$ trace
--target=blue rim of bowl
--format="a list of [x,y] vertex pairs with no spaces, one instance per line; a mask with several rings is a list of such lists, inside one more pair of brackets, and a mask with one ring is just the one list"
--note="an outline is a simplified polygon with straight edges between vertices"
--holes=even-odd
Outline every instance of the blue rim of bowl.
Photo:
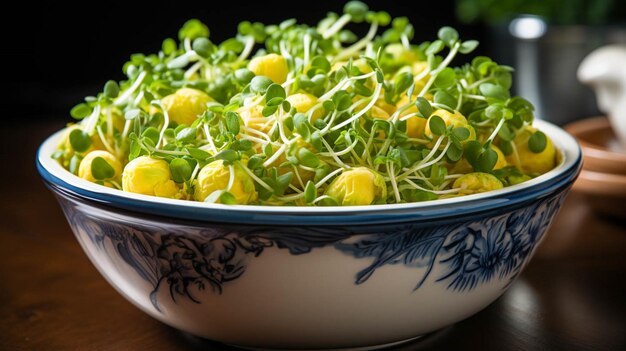
[[97,204],[156,216],[203,222],[268,225],[368,225],[437,220],[447,218],[457,218],[489,211],[497,210],[505,207],[511,209],[564,190],[571,185],[578,175],[582,164],[582,153],[580,147],[573,137],[560,128],[544,121],[535,121],[538,128],[550,136],[561,155],[561,162],[556,168],[536,178],[520,184],[489,192],[453,198],[414,203],[342,207],[312,207],[210,204],[192,201],[159,198],[115,190],[89,182],[72,174],[51,158],[62,132],[55,133],[46,139],[39,148],[36,159],[36,166],[44,181],[55,191],[60,191]]

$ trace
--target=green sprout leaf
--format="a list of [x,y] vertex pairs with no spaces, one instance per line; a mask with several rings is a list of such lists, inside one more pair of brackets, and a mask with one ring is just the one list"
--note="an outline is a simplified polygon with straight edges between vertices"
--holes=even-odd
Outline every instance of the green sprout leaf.
[[446,26],[441,28],[438,32],[438,38],[443,41],[446,45],[450,47],[454,45],[454,43],[458,40],[459,36],[457,31],[454,28]]
[[70,112],[70,115],[74,118],[79,120],[84,118],[88,116],[92,113],[92,109],[86,104],[84,102],[73,107]]
[[93,177],[97,180],[104,180],[112,178],[115,176],[115,170],[104,158],[100,157],[95,157],[91,163],[91,172]]
[[305,187],[304,196],[305,201],[309,204],[312,203],[315,199],[317,195],[317,190],[314,183],[312,181],[308,181]]
[[192,172],[192,168],[190,164],[185,159],[179,158],[174,158],[169,165],[173,180],[177,183],[182,183],[189,180],[191,177]]
[[544,151],[547,146],[547,138],[544,133],[540,131],[536,131],[536,132],[532,134],[528,141],[528,147],[531,152],[536,153],[540,153]]
[[418,109],[418,110],[421,115],[421,117],[426,118],[430,117],[433,111],[433,109],[429,101],[422,97],[418,97],[415,104]]
[[184,23],[178,34],[180,40],[188,39],[192,40],[199,37],[209,37],[210,32],[207,26],[197,19],[191,19]]
[[105,96],[112,99],[116,98],[119,94],[120,91],[119,86],[115,81],[110,80],[109,79],[104,86],[103,92]]
[[88,150],[92,143],[90,136],[85,132],[79,129],[75,129],[70,133],[69,138],[70,144],[75,151],[80,152],[84,152]]
[[446,125],[444,121],[440,116],[435,115],[430,117],[428,121],[431,132],[435,135],[444,135],[446,131]]

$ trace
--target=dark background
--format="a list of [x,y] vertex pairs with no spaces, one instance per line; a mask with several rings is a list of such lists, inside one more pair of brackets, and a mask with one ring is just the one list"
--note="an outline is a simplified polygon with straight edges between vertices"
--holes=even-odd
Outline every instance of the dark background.
[[[69,108],[82,101],[82,97],[97,93],[108,79],[123,80],[122,66],[133,52],[152,53],[159,51],[163,39],[176,36],[178,30],[186,20],[195,17],[207,24],[211,31],[210,40],[220,42],[236,33],[237,24],[244,20],[274,23],[293,17],[307,24],[316,24],[328,11],[341,12],[345,1],[309,1],[180,1],[159,5],[153,3],[143,6],[128,3],[90,2],[80,7],[66,5],[40,6],[28,3],[21,4],[22,10],[5,16],[15,16],[14,23],[7,21],[1,23],[5,43],[0,46],[0,54],[4,69],[0,107],[5,123],[22,122],[26,119],[53,119],[70,122]],[[367,1],[372,10],[385,10],[394,16],[408,16],[416,29],[414,43],[435,38],[438,28],[449,24],[459,29],[463,38],[479,39],[484,44],[486,31],[482,25],[462,26],[455,20],[453,0],[427,2]],[[364,34],[367,28],[355,27],[357,34]],[[486,46],[482,44],[477,53],[486,53]]]

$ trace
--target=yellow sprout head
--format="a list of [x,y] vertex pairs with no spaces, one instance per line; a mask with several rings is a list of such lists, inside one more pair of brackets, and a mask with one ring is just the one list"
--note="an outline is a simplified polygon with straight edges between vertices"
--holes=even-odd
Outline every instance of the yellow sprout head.
[[[306,93],[297,93],[287,97],[286,100],[295,108],[297,112],[306,114],[309,110],[315,106],[317,102],[317,98],[313,95]],[[312,113],[310,122],[313,123],[323,115],[323,108],[320,106]]]
[[129,162],[124,169],[122,176],[122,186],[124,191],[161,197],[176,198],[180,197],[178,185],[172,180],[169,164],[166,161],[152,158],[148,156],[141,156]]
[[472,173],[466,174],[456,179],[453,185],[453,188],[460,188],[459,194],[466,195],[479,193],[503,188],[502,182],[497,178],[491,174],[479,172]]
[[[417,116],[412,116],[405,120],[406,122],[406,133],[408,137],[413,138],[423,138],[427,120],[424,118]],[[412,104],[407,110],[400,114],[400,119],[405,116],[418,112],[416,105]],[[398,108],[405,105],[409,102],[408,96],[404,95],[397,104]]]
[[556,150],[550,138],[546,136],[547,141],[545,149],[537,154],[529,149],[528,142],[530,138],[537,130],[531,127],[528,127],[517,135],[513,141],[515,147],[514,152],[507,156],[507,161],[512,164],[525,173],[536,175],[546,173],[555,167],[557,162],[557,155]]
[[283,56],[271,53],[267,55],[253,58],[248,65],[248,69],[258,76],[265,76],[272,80],[274,83],[281,84],[286,81],[288,73],[288,65],[286,60]]
[[381,175],[370,169],[363,167],[349,169],[345,171],[332,182],[326,190],[325,194],[334,198],[341,205],[347,206],[350,205],[369,205],[373,203],[377,200],[386,198],[387,192],[385,182]]
[[[210,163],[203,167],[199,173],[196,183],[194,197],[198,201],[204,201],[214,192],[223,190],[231,193],[234,197],[237,204],[248,204],[257,200],[257,193],[252,178],[237,164],[230,166],[225,165],[221,159]],[[228,188],[231,177],[231,170],[234,170],[232,186]]]
[[[119,160],[117,160],[115,156],[106,151],[99,150],[88,152],[82,160],[79,167],[78,174],[79,177],[92,182],[103,181],[106,186],[112,187],[112,184],[106,180],[118,181],[122,173],[122,166]],[[98,174],[94,175],[92,172],[92,166],[96,166],[97,167],[97,163],[104,161],[113,171],[112,175],[108,175],[103,177]],[[95,161],[96,165],[94,165],[94,160],[97,158],[101,158],[101,160]]]
[[187,88],[181,88],[174,93],[163,98],[161,102],[164,108],[167,112],[170,120],[180,124],[191,125],[197,118],[200,115],[206,111],[206,104],[214,100],[210,96],[203,92],[195,89]]

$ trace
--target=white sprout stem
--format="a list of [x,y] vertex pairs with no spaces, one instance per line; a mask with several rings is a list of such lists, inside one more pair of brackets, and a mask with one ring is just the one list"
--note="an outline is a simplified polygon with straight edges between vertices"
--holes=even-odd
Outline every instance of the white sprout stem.
[[159,138],[157,143],[156,144],[157,149],[161,143],[162,143],[165,132],[168,127],[169,123],[169,115],[167,111],[163,106],[159,100],[158,102],[157,102],[163,113],[164,119],[163,125],[159,134]]
[[338,173],[342,172],[344,170],[341,168],[339,168],[335,170],[327,175],[315,184],[315,187],[318,188],[320,187],[333,177]]
[[470,91],[476,88],[482,84],[487,82],[493,79],[494,78],[490,76],[483,79],[477,81],[471,84],[466,87],[466,90]]
[[199,164],[195,164],[197,165],[195,166],[193,171],[190,177],[191,180],[195,179],[197,175],[200,170],[200,168]]
[[107,150],[109,152],[114,155],[118,154],[114,151],[114,150],[110,145],[107,140],[103,132],[102,133],[102,129],[99,125],[97,128],[96,126],[96,130],[101,140],[101,141]]
[[184,74],[184,78],[187,80],[191,78],[197,71],[199,69],[203,66],[204,63],[202,61],[198,61],[187,70]]
[[100,116],[101,110],[101,109],[100,105],[96,105],[90,116],[89,116],[85,125],[85,131],[87,134],[91,134],[94,130]]
[[395,199],[398,204],[401,200],[395,176],[395,173],[393,163],[389,162],[387,162],[387,167],[389,171],[388,173],[392,186],[394,193]]
[[429,79],[418,95],[418,97],[423,97],[434,82],[438,74],[449,65],[452,60],[458,51],[460,47],[460,42],[456,42],[446,57],[438,67],[434,70],[430,72],[430,77]]
[[371,25],[369,30],[365,37],[336,55],[332,62],[340,61],[344,59],[352,56],[361,50],[368,45],[375,36],[378,29],[378,24],[375,20]]
[[112,179],[110,179],[106,181],[108,182],[115,186],[115,188],[119,190],[120,189],[122,189],[122,186],[116,181]]
[[406,177],[403,181],[409,184],[414,188],[420,190],[434,193],[440,195],[445,194],[454,193],[458,192],[461,188],[455,188],[447,190],[434,190],[425,188],[418,185],[407,178]]
[[443,139],[443,136],[440,136],[437,142],[434,147],[428,155],[420,162],[416,165],[410,168],[404,168],[405,173],[397,178],[402,179],[415,172],[419,170],[427,167],[439,161],[444,155],[450,145],[451,144],[449,140],[444,149],[438,157],[431,161],[429,161],[437,151]]
[[497,135],[499,131],[504,124],[505,119],[503,118],[501,118],[498,124],[492,133],[487,140],[488,141],[492,141]]
[[266,183],[254,174],[247,166],[240,164],[242,169],[256,182],[264,188],[269,191],[273,192],[274,190],[271,186]]
[[326,126],[321,130],[320,131],[320,135],[322,135],[322,136],[326,134],[332,126],[332,124],[334,121],[338,113],[336,109],[331,115],[329,120]]
[[353,150],[356,145],[357,145],[358,141],[358,139],[355,139],[351,144],[344,149],[340,151],[336,152],[320,152],[319,155],[327,157],[331,157],[333,154],[337,156],[341,156],[346,154]]
[[264,167],[268,167],[276,161],[282,154],[286,149],[288,145],[284,144],[269,158],[263,164]]
[[211,135],[210,132],[209,128],[207,124],[204,124],[203,126],[203,130],[209,146],[211,151],[215,154],[218,152]]
[[303,66],[302,64],[303,71],[305,70],[308,64],[309,60],[310,52],[311,38],[309,34],[305,34],[303,40],[304,49],[303,62]]
[[472,99],[483,101],[485,101],[487,100],[484,96],[471,94],[463,94],[463,96],[467,98]]
[[125,140],[130,130],[131,120],[125,120],[125,122],[121,137],[122,142]]
[[124,104],[129,97],[136,91],[143,82],[147,75],[147,71],[142,71],[137,78],[133,84],[120,96],[114,101],[114,105],[118,106]]
[[348,14],[344,14],[330,27],[323,32],[321,36],[325,39],[329,38],[341,30],[345,25],[351,21],[352,17]]
[[331,199],[332,197],[328,195],[322,195],[318,197],[311,203],[314,204],[322,200],[327,199]]
[[324,145],[329,151],[331,156],[339,166],[347,169],[351,168],[351,167],[343,162],[332,150],[332,148],[324,138],[320,138],[320,139]]
[[113,137],[113,126],[112,115],[112,111],[111,107],[107,107],[109,108],[106,108],[106,112],[107,130],[107,134],[109,137]]
[[410,43],[407,36],[404,34],[402,34],[401,39],[401,41],[403,45],[406,50],[410,50]]
[[294,191],[299,194],[300,193],[302,193],[302,190],[298,188],[297,187],[290,184],[289,183],[289,188],[293,190]]
[[272,142],[262,139],[250,135],[244,134],[240,136],[244,139],[261,144],[264,146],[268,144],[273,144]]
[[521,160],[516,146],[515,143],[510,143],[512,150],[513,158],[514,156],[515,166],[520,169],[521,169]]
[[229,180],[227,186],[225,190],[229,192],[232,188],[234,184],[235,178],[235,169],[233,165],[229,165]]
[[292,164],[293,165],[291,165],[293,169],[297,179],[298,179],[299,184],[304,188],[304,182],[303,182],[298,170],[296,166]]
[[330,90],[319,98],[318,99],[318,103],[321,103],[320,104],[324,101],[330,99],[337,91],[341,90],[348,84],[352,81],[365,79],[370,77],[376,74],[376,73],[377,72],[373,71],[372,72],[358,76],[350,77],[351,78],[346,78],[341,81]]
[[282,56],[283,56],[287,59],[289,59],[292,57],[288,50],[284,41],[281,41],[279,44],[280,51]]
[[421,117],[417,117],[418,113],[412,113],[408,114],[398,119],[401,121],[405,121],[413,117],[419,118]]
[[293,84],[296,80],[296,78],[292,77],[291,77],[288,79],[283,83],[280,85],[285,89],[286,89]]
[[135,106],[139,105],[141,101],[144,97],[144,91],[139,91],[139,92],[133,101],[133,106]]
[[339,129],[351,123],[359,118],[368,111],[372,108],[378,99],[379,96],[382,89],[382,84],[378,83],[372,96],[370,101],[367,106],[357,113],[348,119],[336,125],[329,130],[334,131]]
[[239,56],[237,60],[238,61],[242,61],[247,59],[251,52],[254,47],[254,43],[255,43],[254,37],[250,36],[248,36],[243,50]]

